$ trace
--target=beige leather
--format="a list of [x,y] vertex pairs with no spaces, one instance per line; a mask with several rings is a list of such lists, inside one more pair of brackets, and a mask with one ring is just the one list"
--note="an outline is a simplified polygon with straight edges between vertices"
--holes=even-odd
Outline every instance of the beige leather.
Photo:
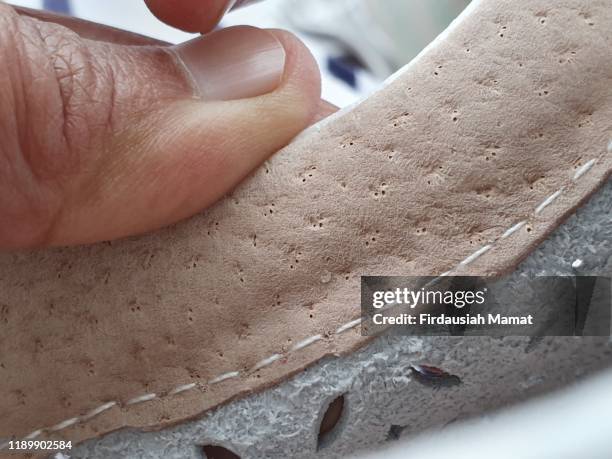
[[78,442],[126,426],[155,428],[193,417],[228,400],[273,385],[326,355],[351,351],[365,342],[354,319],[359,315],[359,276],[367,274],[440,274],[451,269],[464,273],[494,274],[510,270],[610,175],[612,160],[608,146],[612,128],[612,0],[486,0],[474,2],[458,24],[407,68],[398,79],[359,106],[306,133],[274,157],[231,195],[209,210],[181,224],[141,237],[84,247],[0,255],[0,437],[66,438]]

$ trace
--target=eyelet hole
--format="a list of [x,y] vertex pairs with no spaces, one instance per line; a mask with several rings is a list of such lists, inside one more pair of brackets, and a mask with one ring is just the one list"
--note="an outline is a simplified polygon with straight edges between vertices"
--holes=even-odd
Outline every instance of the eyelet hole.
[[206,445],[202,446],[202,450],[206,459],[240,459],[240,457],[228,449],[224,447],[216,445]]
[[317,445],[317,450],[323,449],[331,444],[336,437],[337,428],[344,414],[345,408],[345,399],[344,395],[341,395],[330,402],[321,418],[319,429]]

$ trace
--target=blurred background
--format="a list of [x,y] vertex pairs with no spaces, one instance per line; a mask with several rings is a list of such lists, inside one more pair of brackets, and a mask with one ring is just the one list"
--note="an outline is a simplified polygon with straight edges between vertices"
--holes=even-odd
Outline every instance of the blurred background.
[[[220,27],[243,24],[265,27],[281,28],[292,31],[304,41],[316,57],[323,75],[323,98],[340,107],[345,107],[370,94],[387,77],[407,63],[441,32],[467,5],[470,0],[306,0],[264,0],[231,12],[223,20]],[[149,12],[142,0],[8,0],[13,4],[32,8],[45,9],[109,25],[173,43],[185,41],[195,36],[164,25]]]

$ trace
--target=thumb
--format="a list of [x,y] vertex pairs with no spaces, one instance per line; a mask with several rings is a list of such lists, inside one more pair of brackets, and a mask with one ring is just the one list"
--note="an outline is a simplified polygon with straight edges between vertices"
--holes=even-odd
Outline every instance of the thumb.
[[0,69],[0,101],[0,125],[4,129],[0,141],[0,247],[13,248],[41,245],[65,245],[112,239],[151,230],[192,215],[220,198],[270,155],[311,122],[320,103],[320,85],[317,66],[306,48],[293,36],[285,32],[244,27],[225,29],[176,47],[126,46],[86,40],[59,25],[17,15],[11,8],[0,3],[0,58],[10,64]]

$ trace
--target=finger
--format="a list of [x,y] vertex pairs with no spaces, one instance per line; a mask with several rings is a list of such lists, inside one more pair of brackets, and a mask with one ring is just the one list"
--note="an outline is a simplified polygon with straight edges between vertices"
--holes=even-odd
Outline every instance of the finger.
[[[42,20],[49,22],[53,22],[66,27],[78,34],[83,38],[111,43],[137,46],[146,45],[169,45],[168,43],[120,29],[73,17],[56,14],[45,11],[19,7],[14,8],[19,14]],[[322,99],[316,112],[312,122],[320,120],[330,115],[338,110],[338,107]],[[234,7],[247,3],[252,3],[248,0],[238,0]]]
[[210,205],[234,187],[248,173],[310,123],[320,105],[320,84],[316,63],[303,45],[289,33],[244,27],[225,29],[168,51],[157,47],[128,47],[84,40],[62,27],[25,18],[7,18],[7,6],[0,6],[0,51],[3,62],[20,62],[0,70],[0,97],[13,103],[0,106],[0,117],[14,119],[10,126],[18,132],[0,138],[0,211],[0,247],[19,247],[86,243],[140,233],[180,220]]
[[[153,45],[170,45],[168,43],[138,34],[97,23],[73,17],[61,15],[45,11],[21,7],[14,7],[19,14],[65,26],[83,38],[111,43],[136,46]],[[337,111],[338,107],[322,99],[314,117],[313,122],[319,121]],[[238,0],[234,6],[236,7],[253,2],[251,0]]]
[[313,122],[319,121],[333,114],[338,111],[338,107],[325,100],[322,99],[319,104],[314,117]]
[[167,24],[185,31],[194,32],[206,33],[212,30],[218,23],[227,11],[236,6],[242,5],[246,1],[226,0],[175,0],[171,2],[164,0],[145,0],[145,2],[153,14]]
[[141,45],[168,45],[165,42],[131,32],[85,20],[78,18],[56,14],[50,12],[21,7],[14,7],[17,12],[21,15],[61,25],[73,31],[83,38],[117,44],[138,46]]

